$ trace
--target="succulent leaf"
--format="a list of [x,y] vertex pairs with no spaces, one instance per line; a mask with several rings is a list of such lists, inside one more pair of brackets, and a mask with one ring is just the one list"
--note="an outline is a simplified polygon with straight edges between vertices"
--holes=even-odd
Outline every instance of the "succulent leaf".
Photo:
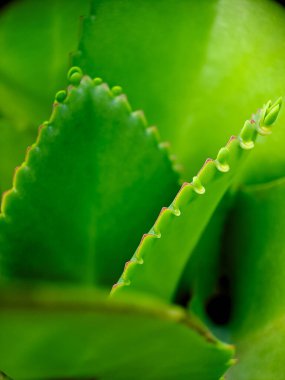
[[[220,150],[216,160],[208,159],[198,174],[191,183],[184,183],[174,200],[168,208],[163,208],[150,232],[144,235],[139,246],[132,259],[126,264],[125,269],[118,283],[114,285],[112,292],[113,296],[135,291],[146,292],[168,301],[172,299],[180,277],[187,262],[210,218],[225,193],[231,184],[235,174],[239,172],[243,161],[248,152],[248,147],[244,144],[245,128],[255,127],[255,133],[251,135],[253,145],[261,126],[262,116],[268,108],[266,104],[242,130],[242,134],[237,137],[232,137],[226,146]],[[230,168],[229,174],[223,170],[225,166]],[[249,144],[248,137],[245,143]]]
[[285,178],[259,185],[245,187],[241,189],[236,203],[231,215],[232,223],[228,242],[227,251],[231,265],[231,284],[233,291],[233,305],[231,329],[233,338],[237,344],[237,350],[238,364],[230,373],[229,379],[239,380],[248,378],[264,380],[271,378],[282,379],[284,372],[284,363],[282,359],[284,355],[285,323],[284,318],[284,294],[285,290],[284,279],[284,266],[285,248],[284,244],[285,194]]
[[[145,110],[151,122],[159,125],[162,136],[171,142],[184,167],[186,179],[190,180],[200,168],[206,155],[215,155],[229,133],[237,134],[250,109],[254,109],[266,99],[280,94],[284,96],[285,78],[284,72],[285,30],[285,10],[276,2],[268,0],[253,1],[249,0],[191,1],[159,0],[155,2],[127,0],[121,1],[107,0],[101,1],[93,0],[93,9],[90,16],[84,19],[79,48],[73,59],[74,64],[80,65],[89,74],[103,76],[110,83],[120,82],[129,95],[132,104]],[[285,156],[284,152],[285,132],[280,128],[270,139],[270,143],[260,145],[244,175],[249,183],[262,182],[284,176]],[[285,122],[285,113],[281,122]]]
[[88,292],[77,289],[16,289],[2,289],[0,293],[0,344],[6,348],[1,351],[1,367],[5,373],[18,380],[35,379],[54,379],[69,378],[119,380],[145,379],[144,380],[197,378],[205,380],[217,380],[231,364],[233,348],[216,340],[209,331],[192,316],[186,314],[185,310],[174,306],[165,305],[156,300],[150,300],[137,297],[120,303],[107,299],[105,294],[93,291]]
[[143,113],[139,111],[131,112],[129,104],[124,94],[113,93],[105,84],[86,76],[82,78],[81,70],[73,67],[69,73],[70,86],[67,93],[60,91],[56,96],[56,100],[51,118],[41,126],[38,138],[28,151],[25,162],[19,167],[14,177],[13,188],[4,195],[0,223],[1,257],[1,271],[3,277],[40,281],[70,281],[111,285],[119,275],[125,262],[134,251],[144,230],[151,227],[151,222],[163,204],[170,201],[178,189],[178,175],[172,168],[172,164],[166,151],[160,148],[152,129],[148,129]]

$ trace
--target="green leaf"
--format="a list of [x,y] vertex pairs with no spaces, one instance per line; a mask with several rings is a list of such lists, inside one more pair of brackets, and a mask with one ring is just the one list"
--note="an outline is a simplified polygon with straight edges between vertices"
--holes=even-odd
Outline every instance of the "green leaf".
[[[178,2],[174,0],[159,0],[154,3],[145,1],[100,1],[92,0],[93,8],[90,16],[84,19],[82,32],[78,50],[74,55],[73,63],[81,67],[91,76],[99,75],[107,79],[111,84],[121,83],[128,93],[130,100],[134,106],[143,108],[149,116],[150,122],[158,124],[163,136],[175,141],[175,135],[180,135],[181,129],[187,123],[190,116],[190,107],[195,88],[194,83],[197,72],[202,64],[209,35],[216,12],[216,0],[211,2]],[[189,142],[192,140],[187,137],[184,142],[189,154]],[[191,165],[195,164],[194,160]]]
[[[285,81],[284,67],[285,51],[285,10],[275,2],[267,0],[253,1],[249,0],[191,1],[160,0],[155,2],[125,0],[120,2],[112,0],[94,1],[92,15],[84,20],[80,43],[74,62],[85,69],[87,73],[101,75],[111,83],[120,82],[126,89],[133,104],[142,107],[149,114],[150,121],[158,124],[163,137],[168,139],[179,154],[185,169],[186,177],[191,178],[200,168],[205,156],[214,155],[224,141],[230,130],[234,133],[238,133],[239,127],[251,109],[255,109],[269,97],[284,95]],[[262,181],[284,175],[285,158],[284,149],[277,149],[285,144],[285,135],[281,127],[274,136],[270,137],[270,144],[261,144],[251,164],[247,176],[248,181]],[[285,113],[281,118],[285,123]]]
[[114,287],[112,292],[113,296],[135,291],[146,292],[166,300],[172,299],[180,277],[187,262],[209,220],[223,196],[231,184],[236,173],[240,170],[243,160],[254,146],[254,142],[258,133],[268,132],[263,119],[270,114],[271,109],[268,102],[250,121],[246,122],[238,137],[232,137],[226,146],[219,151],[216,160],[208,159],[198,174],[191,183],[184,183],[171,205],[167,208],[163,208],[153,227],[148,234],[144,235],[138,248],[132,259],[127,263],[124,271],[119,281]]
[[49,106],[58,87],[65,85],[65,74],[68,68],[68,54],[75,49],[78,34],[79,16],[87,13],[89,6],[89,0],[54,0],[40,2],[36,0],[14,1],[1,13],[0,22],[0,47],[1,51],[0,72],[0,83],[1,111],[18,126],[25,127],[30,125],[37,126],[49,113]]
[[35,132],[28,130],[17,130],[11,123],[4,119],[0,119],[0,191],[2,192],[7,190],[12,187],[12,182],[13,172],[17,165],[21,164],[23,160],[27,146],[33,141],[35,137]]
[[144,230],[150,228],[152,222],[163,204],[170,201],[178,189],[177,173],[173,171],[165,146],[158,143],[155,128],[148,128],[143,113],[139,111],[132,112],[126,97],[116,88],[112,91],[98,78],[93,80],[86,76],[81,80],[82,75],[79,69],[72,68],[69,75],[70,80],[74,85],[69,86],[68,94],[61,90],[56,96],[56,101],[50,121],[43,124],[36,143],[29,150],[25,161],[18,170],[15,176],[12,189],[3,198],[0,225],[1,257],[1,269],[3,277],[45,281],[58,281],[93,282],[110,285],[116,280],[121,272],[125,261],[132,255]]
[[[269,98],[285,94],[285,73],[284,69],[285,51],[285,9],[278,2],[267,0],[254,1],[248,0],[221,0],[217,6],[217,13],[208,39],[206,52],[201,70],[197,74],[194,84],[195,91],[191,100],[191,122],[177,134],[176,140],[169,139],[173,146],[181,155],[181,160],[191,171],[193,162],[196,168],[203,158],[204,153],[214,154],[216,149],[220,146],[229,130],[229,121],[234,120],[230,125],[233,133],[237,133],[240,125],[251,109],[255,109]],[[280,148],[285,142],[284,128],[280,128],[266,140],[261,138],[261,142],[254,153],[253,157],[246,168],[248,182],[262,182],[285,175],[284,169],[285,163],[284,149]],[[190,154],[184,144],[185,139],[191,139],[195,145]],[[285,113],[280,117],[280,125],[285,124]],[[207,132],[195,126],[208,126]],[[207,112],[204,111],[207,104]]]
[[231,215],[232,227],[230,232],[227,250],[231,264],[231,271],[233,295],[233,321],[231,326],[233,338],[237,344],[238,365],[230,372],[230,379],[240,380],[245,379],[282,379],[285,371],[284,359],[285,319],[284,321],[285,262],[284,226],[285,210],[285,178],[258,186],[244,187],[240,193],[234,209]]
[[211,334],[195,317],[188,315],[180,307],[163,305],[159,301],[138,298],[120,303],[106,299],[105,295],[98,292],[75,289],[16,289],[2,288],[0,294],[0,338],[1,352],[1,369],[10,376],[18,380],[34,379],[91,378],[119,380],[138,379],[150,380],[163,379],[181,379],[192,378],[204,380],[217,380],[231,364],[233,348],[216,340]]

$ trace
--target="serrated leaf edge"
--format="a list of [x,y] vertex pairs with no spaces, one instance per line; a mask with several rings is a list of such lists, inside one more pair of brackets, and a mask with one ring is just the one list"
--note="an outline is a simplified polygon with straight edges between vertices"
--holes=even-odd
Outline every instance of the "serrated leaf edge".
[[[252,149],[258,134],[264,135],[264,118],[272,111],[272,104],[270,100],[259,110],[253,115],[251,119],[246,121],[238,136],[231,136],[226,146],[220,149],[215,160],[208,158],[198,173],[191,182],[184,182],[169,207],[163,207],[153,226],[147,234],[144,234],[138,247],[133,256],[125,265],[124,271],[116,284],[114,284],[110,294],[113,298],[122,288],[131,286],[132,277],[140,266],[144,264],[144,260],[148,250],[148,241],[151,239],[162,239],[164,234],[167,234],[167,225],[164,232],[163,226],[172,215],[179,217],[193,200],[196,196],[202,196],[206,191],[207,184],[211,183],[217,172],[224,175],[230,170],[231,165],[231,161],[236,154],[245,156],[248,151]],[[274,119],[270,126],[266,125],[267,134],[271,133],[271,125],[276,121],[277,115],[275,115]],[[282,99],[280,97],[274,104],[278,103],[280,112]]]
[[94,87],[98,87],[108,95],[111,102],[115,102],[119,106],[124,107],[129,114],[130,118],[136,119],[144,128],[147,135],[153,138],[156,142],[158,150],[162,151],[170,163],[173,171],[177,176],[177,182],[179,182],[181,176],[179,167],[176,156],[171,153],[169,143],[161,141],[157,127],[148,125],[147,120],[142,110],[137,110],[133,111],[126,95],[117,89],[120,86],[114,86],[111,90],[107,83],[103,82],[101,78],[95,78],[93,79],[86,75],[84,75],[79,67],[73,67],[69,70],[68,79],[70,83],[66,91],[62,90],[56,93],[51,115],[48,121],[43,122],[39,127],[36,142],[27,148],[24,162],[19,166],[15,168],[12,185],[12,188],[3,193],[1,203],[0,220],[6,217],[6,210],[7,206],[14,198],[21,197],[21,178],[25,176],[25,180],[33,180],[33,173],[29,162],[41,154],[40,142],[44,139],[52,138],[52,135],[56,133],[52,124],[58,116],[59,111],[59,107],[66,107],[72,100],[74,91],[80,91],[80,84],[86,82],[92,82]]

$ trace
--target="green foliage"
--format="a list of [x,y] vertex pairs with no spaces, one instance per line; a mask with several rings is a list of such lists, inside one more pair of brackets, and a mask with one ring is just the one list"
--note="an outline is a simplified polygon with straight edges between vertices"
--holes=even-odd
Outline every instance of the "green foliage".
[[[5,192],[2,197],[0,220],[0,368],[0,378],[26,380],[87,379],[214,380],[223,379],[282,379],[285,370],[282,359],[284,343],[283,261],[285,128],[273,126],[280,112],[282,98],[268,102],[246,121],[240,132],[223,145],[231,133],[237,133],[246,117],[268,98],[284,95],[285,9],[270,0],[156,1],[132,0],[53,0],[49,2],[24,0],[12,2],[0,14],[0,155],[0,190]],[[233,306],[228,323],[220,327],[206,307],[219,293],[221,274],[230,281],[229,296]],[[52,114],[37,130],[37,125],[47,117],[55,93]],[[173,155],[165,138],[170,141],[178,157]],[[284,124],[284,113],[278,124]]]
[[[132,254],[139,242],[142,233],[151,226],[151,222],[164,204],[169,203],[177,188],[177,174],[172,170],[171,163],[164,149],[160,148],[153,129],[147,128],[142,112],[132,112],[124,94],[117,96],[118,88],[110,91],[107,85],[96,79],[84,77],[78,86],[76,80],[81,80],[82,72],[73,70],[69,75],[70,79],[75,85],[69,87],[68,93],[60,91],[56,96],[53,113],[49,121],[42,125],[37,141],[28,151],[26,160],[18,170],[14,178],[13,187],[3,198],[0,231],[3,276],[48,281],[65,281],[111,285],[118,277],[125,262]],[[132,216],[136,209],[136,217]]]
[[[73,378],[77,376],[83,379],[94,378],[95,373],[97,378],[114,379],[169,379],[202,378],[206,380],[217,378],[229,367],[233,348],[219,342],[193,317],[179,307],[162,305],[160,301],[142,298],[126,299],[122,302],[117,302],[106,299],[106,295],[98,292],[66,288],[40,289],[31,290],[4,290],[1,294],[0,321],[1,325],[0,342],[6,342],[5,350],[1,351],[1,362],[6,371],[19,379]],[[18,345],[14,344],[15,336],[18,340]]]
[[[233,258],[231,271],[233,278],[233,287],[234,302],[233,319],[230,327],[238,346],[240,363],[233,370],[231,374],[233,379],[237,378],[246,379],[245,373],[252,378],[264,379],[273,378],[282,379],[284,372],[284,367],[280,365],[284,351],[283,345],[284,333],[284,304],[282,300],[284,292],[284,219],[285,185],[284,178],[261,185],[253,185],[242,189],[232,215],[234,222],[230,231],[231,247]],[[256,356],[262,359],[256,367]]]

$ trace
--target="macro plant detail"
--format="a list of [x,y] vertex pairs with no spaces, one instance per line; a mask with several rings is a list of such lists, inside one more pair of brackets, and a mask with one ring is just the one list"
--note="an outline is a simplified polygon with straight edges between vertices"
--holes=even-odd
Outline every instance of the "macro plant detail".
[[230,380],[283,378],[284,305],[283,294],[284,242],[284,113],[280,113],[285,85],[284,69],[285,11],[281,4],[269,0],[253,1],[249,0],[175,1],[52,0],[47,3],[34,0],[10,1],[0,12],[0,44],[3,57],[0,62],[0,188],[2,192],[0,222],[0,379],[26,380],[95,379],[173,379]]

